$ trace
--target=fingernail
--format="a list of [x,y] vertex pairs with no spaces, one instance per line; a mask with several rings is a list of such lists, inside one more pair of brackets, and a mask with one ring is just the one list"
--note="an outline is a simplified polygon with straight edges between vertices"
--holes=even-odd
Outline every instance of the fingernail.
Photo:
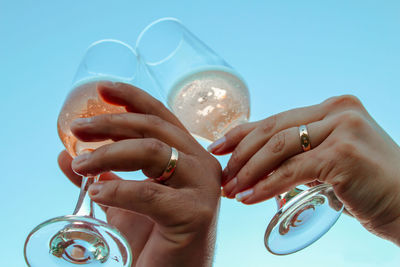
[[86,161],[90,156],[90,153],[85,153],[83,154],[82,154],[74,158],[73,163],[74,167],[75,167]]
[[275,172],[275,170],[271,171],[267,176],[268,177],[274,174]]
[[90,123],[92,121],[92,117],[87,117],[89,118],[79,118],[74,120],[71,125],[72,127],[72,124],[76,124],[78,125]]
[[215,141],[207,147],[207,150],[211,153],[213,153],[221,147],[224,146],[222,145],[226,142],[226,138],[224,135],[223,137]]
[[93,197],[94,196],[98,194],[101,190],[103,186],[103,183],[97,182],[99,183],[95,183],[91,185],[90,186],[88,190],[89,195]]
[[245,200],[247,198],[254,193],[254,189],[252,188],[250,189],[248,189],[239,193],[237,193],[235,197],[237,201],[241,202]]

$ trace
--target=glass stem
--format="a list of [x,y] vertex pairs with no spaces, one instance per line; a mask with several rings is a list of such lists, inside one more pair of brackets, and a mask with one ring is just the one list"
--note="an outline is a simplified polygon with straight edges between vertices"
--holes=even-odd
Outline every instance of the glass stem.
[[93,202],[90,198],[87,192],[90,185],[98,181],[99,176],[89,177],[84,177],[83,175],[82,180],[81,187],[79,196],[73,215],[94,217],[94,207]]

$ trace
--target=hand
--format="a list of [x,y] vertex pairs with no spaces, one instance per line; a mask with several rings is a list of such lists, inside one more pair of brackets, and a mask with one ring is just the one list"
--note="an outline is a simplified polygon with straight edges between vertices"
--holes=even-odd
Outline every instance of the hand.
[[[222,175],[223,192],[229,199],[234,197],[246,204],[253,204],[270,198],[301,184],[327,183],[332,185],[336,195],[344,204],[347,211],[362,223],[366,229],[377,235],[390,240],[400,245],[400,148],[369,115],[358,99],[352,96],[332,97],[318,105],[286,111],[261,121],[241,125],[233,129],[209,147],[212,153],[220,155],[234,151]],[[301,149],[298,126],[307,125],[312,147],[310,151],[305,152]]]
[[[83,141],[100,141],[110,139],[116,142],[101,147],[89,154],[83,154],[72,161],[65,151],[61,153],[59,159],[61,169],[75,184],[79,184],[81,179],[74,172],[84,175],[96,175],[102,173],[100,182],[92,184],[89,189],[89,194],[93,200],[104,208],[109,223],[118,228],[127,238],[133,250],[133,266],[211,266],[215,241],[215,228],[219,202],[221,168],[217,160],[199,145],[172,113],[159,102],[146,93],[132,86],[120,83],[114,84],[105,83],[98,88],[99,93],[106,102],[126,107],[127,113],[101,115],[86,119],[78,119],[70,127],[75,136]],[[179,150],[179,157],[175,171],[164,184],[158,183],[151,179],[144,181],[129,181],[121,179],[109,171],[131,171],[142,170],[147,177],[156,178],[162,174],[170,158],[172,146]]]

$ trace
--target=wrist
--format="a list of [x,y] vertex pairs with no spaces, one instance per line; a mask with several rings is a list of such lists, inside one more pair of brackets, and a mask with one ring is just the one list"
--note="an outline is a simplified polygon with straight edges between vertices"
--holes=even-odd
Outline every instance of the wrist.
[[[383,209],[379,214],[378,219],[374,220],[374,224],[370,225],[373,233],[381,237],[394,243],[400,247],[400,198],[396,194],[396,199],[392,198],[389,202],[392,206],[389,208]],[[382,206],[386,206],[383,203]]]
[[400,247],[400,215],[397,219],[390,223],[384,226],[380,229],[382,232],[383,238],[384,238],[394,243],[398,246]]

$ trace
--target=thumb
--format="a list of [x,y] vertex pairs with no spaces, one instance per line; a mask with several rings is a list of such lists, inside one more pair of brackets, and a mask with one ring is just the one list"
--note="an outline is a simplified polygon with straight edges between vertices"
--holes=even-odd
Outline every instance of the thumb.
[[144,181],[111,180],[109,181],[103,181],[92,184],[89,188],[89,194],[92,200],[98,204],[132,211],[148,216],[156,222],[162,225],[167,226],[173,225],[180,216],[176,209],[177,205],[177,201],[182,202],[182,197],[178,190],[148,180]]

